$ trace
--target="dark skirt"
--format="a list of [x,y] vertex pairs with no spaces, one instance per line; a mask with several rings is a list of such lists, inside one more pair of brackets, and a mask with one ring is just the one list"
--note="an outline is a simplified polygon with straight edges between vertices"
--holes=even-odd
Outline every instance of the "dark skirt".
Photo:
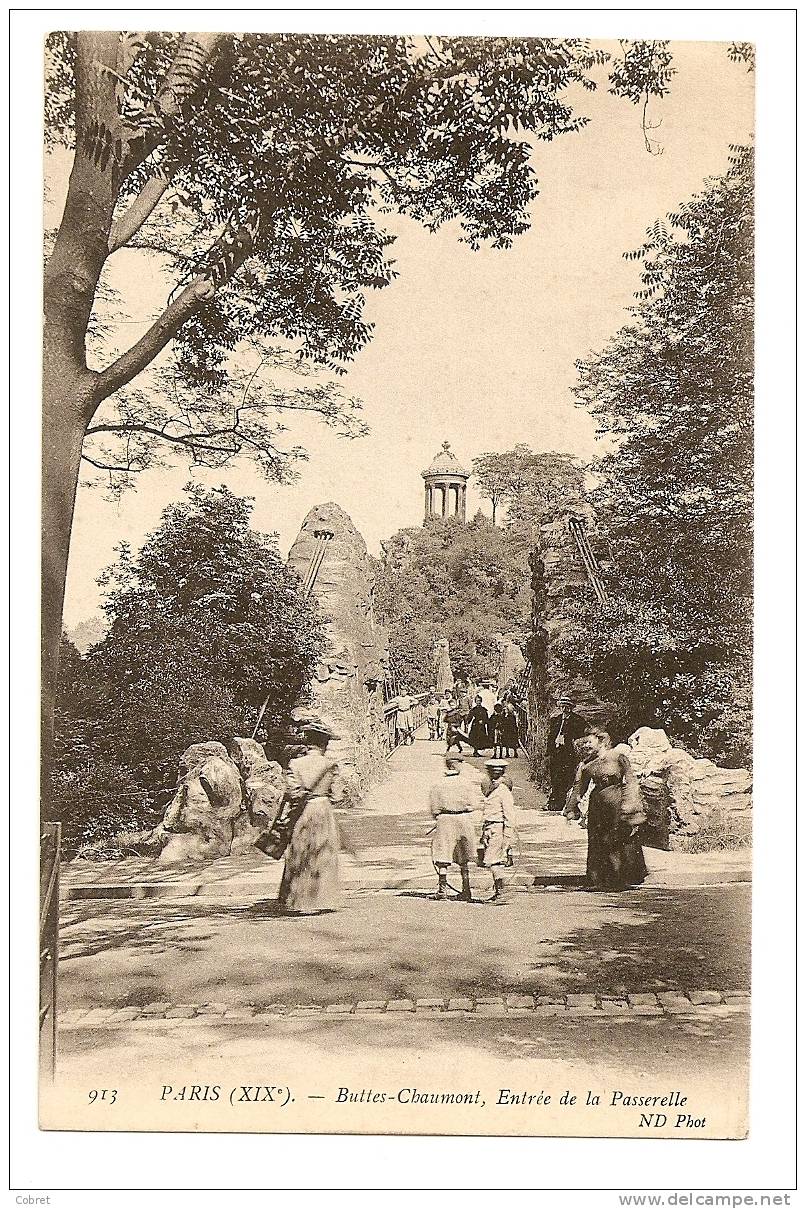
[[617,784],[592,791],[587,819],[588,848],[587,857],[586,884],[590,889],[620,890],[643,882],[648,872],[638,834],[631,835],[631,826],[623,821],[621,813],[622,785]]
[[474,718],[471,723],[470,729],[468,735],[468,740],[474,751],[487,748],[489,744],[488,732],[488,728],[484,720]]
[[517,752],[519,742],[518,723],[516,717],[508,715],[500,726],[498,743]]

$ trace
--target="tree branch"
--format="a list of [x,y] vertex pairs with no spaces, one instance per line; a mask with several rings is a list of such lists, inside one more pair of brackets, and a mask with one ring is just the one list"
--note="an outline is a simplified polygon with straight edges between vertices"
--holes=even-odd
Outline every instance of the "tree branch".
[[166,346],[186,320],[204,303],[210,300],[215,292],[215,285],[206,278],[200,277],[187,286],[168,306],[163,313],[141,338],[127,351],[105,369],[96,374],[96,391],[99,402],[133,380]]
[[151,176],[145,183],[139,193],[120,217],[114,221],[110,232],[108,244],[110,254],[125,246],[142,227],[161,199],[170,185],[171,174]]
[[143,471],[146,467],[129,464],[121,466],[111,465],[99,462],[82,451],[81,458],[96,469],[118,473],[138,473]]
[[162,140],[169,125],[180,118],[183,107],[193,95],[206,65],[214,55],[223,36],[219,33],[199,32],[185,35],[154,99],[141,114],[137,124],[129,127],[127,153],[123,174],[124,179],[152,153]]
[[112,424],[100,424],[87,429],[86,435],[91,436],[103,433],[120,434],[138,433],[154,437],[174,444],[204,448],[211,452],[224,451],[223,447],[214,444],[205,446],[205,441],[227,435],[235,435],[238,431],[239,417],[228,427],[181,434],[168,433],[164,428],[159,428],[139,422]]

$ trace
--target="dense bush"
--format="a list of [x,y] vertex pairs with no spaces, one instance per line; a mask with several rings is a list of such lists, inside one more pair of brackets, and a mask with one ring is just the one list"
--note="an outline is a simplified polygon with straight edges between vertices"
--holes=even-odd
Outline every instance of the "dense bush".
[[263,723],[281,727],[307,686],[325,640],[316,604],[302,596],[297,578],[282,563],[274,538],[250,530],[251,503],[221,487],[210,491],[189,484],[184,501],[166,508],[160,524],[136,557],[123,545],[118,560],[103,577],[108,634],[82,658],[65,642],[60,681],[52,813],[63,821],[67,843],[104,838],[118,829],[153,824],[161,814],[175,783],[178,757],[190,743],[252,733],[263,701],[269,700]]
[[425,689],[433,680],[433,646],[438,638],[449,639],[453,672],[458,676],[479,678],[496,674],[498,656],[494,634],[514,632],[526,637],[531,604],[523,543],[479,513],[468,525],[459,518],[433,519],[421,528],[401,530],[386,543],[376,586],[376,605],[390,632],[392,668],[400,681],[408,681],[413,689]]

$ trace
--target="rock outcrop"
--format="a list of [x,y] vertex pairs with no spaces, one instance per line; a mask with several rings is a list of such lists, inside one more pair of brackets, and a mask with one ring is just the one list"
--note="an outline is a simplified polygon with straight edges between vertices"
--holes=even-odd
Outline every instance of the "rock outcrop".
[[282,800],[287,784],[280,763],[268,760],[262,746],[256,740],[236,737],[229,742],[229,750],[221,743],[212,741],[194,744],[186,749],[179,760],[177,789],[159,824],[146,832],[119,832],[113,839],[88,846],[78,854],[84,859],[99,860],[138,855],[157,858],[163,865],[203,861],[250,852],[256,840],[270,825]]
[[241,774],[222,743],[208,742],[191,745],[183,754],[179,763],[179,782],[176,794],[166,810],[161,826],[168,838],[158,857],[160,863],[179,863],[191,860],[200,861],[230,855],[240,816],[244,810],[244,798]]
[[236,855],[251,849],[257,839],[270,825],[281,803],[286,787],[285,775],[279,763],[267,759],[264,749],[256,740],[235,737],[229,742],[229,755],[238,769],[242,779],[244,791],[243,809],[237,819],[230,854]]
[[648,827],[659,847],[674,846],[675,842],[695,835],[705,828],[717,824],[728,824],[733,831],[750,833],[752,812],[752,777],[748,770],[721,768],[709,760],[696,758],[684,749],[673,747],[664,730],[642,727],[633,733],[624,747],[638,778],[648,815]]
[[432,681],[439,695],[443,695],[446,690],[454,688],[454,676],[451,664],[449,642],[447,638],[436,640],[432,658]]
[[519,643],[510,635],[497,634],[493,637],[499,653],[497,676],[497,686],[500,693],[511,680],[517,681],[525,666],[526,661]]
[[370,732],[383,733],[383,688],[388,672],[388,637],[374,617],[375,562],[368,553],[365,541],[346,512],[333,502],[311,508],[288,555],[288,564],[299,576],[305,588],[318,600],[326,620],[328,648],[316,669],[312,686],[312,712],[327,722],[341,738],[330,747],[342,767],[349,787],[358,749],[365,745]]

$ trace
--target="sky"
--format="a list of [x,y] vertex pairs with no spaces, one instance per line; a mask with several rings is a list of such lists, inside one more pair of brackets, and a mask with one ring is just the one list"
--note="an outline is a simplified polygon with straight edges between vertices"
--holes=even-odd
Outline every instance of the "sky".
[[[672,48],[677,69],[670,95],[649,108],[663,154],[646,153],[638,108],[600,90],[575,97],[579,111],[592,119],[583,131],[535,146],[534,161],[541,191],[532,208],[530,230],[507,251],[472,250],[458,243],[452,225],[432,235],[408,220],[388,215],[383,224],[398,238],[392,250],[400,277],[388,288],[368,295],[367,317],[375,324],[374,337],[339,383],[347,394],[361,397],[370,435],[348,442],[309,416],[291,417],[288,444],[303,444],[311,455],[295,485],[268,484],[247,461],[192,476],[255,497],[254,527],[277,534],[282,554],[287,553],[310,507],[332,499],[346,509],[375,555],[384,537],[423,520],[422,472],[446,439],[467,468],[475,455],[524,442],[536,450],[556,449],[588,459],[597,449],[593,422],[572,400],[576,359],[602,347],[625,321],[639,282],[640,264],[622,256],[642,243],[647,227],[701,188],[704,177],[726,169],[730,143],[748,143],[753,132],[753,76],[728,60],[725,43],[675,43]],[[68,630],[96,614],[101,594],[95,579],[114,558],[114,545],[126,539],[136,550],[190,477],[187,462],[144,473],[119,502],[108,501],[97,488],[79,487],[68,577],[64,622]],[[131,280],[138,283],[120,339],[133,343],[163,308],[166,290],[163,276],[145,261],[146,253],[122,252],[111,263],[110,280],[131,298]],[[51,205],[58,207],[64,172],[52,173]],[[470,479],[468,516],[482,504]]]

